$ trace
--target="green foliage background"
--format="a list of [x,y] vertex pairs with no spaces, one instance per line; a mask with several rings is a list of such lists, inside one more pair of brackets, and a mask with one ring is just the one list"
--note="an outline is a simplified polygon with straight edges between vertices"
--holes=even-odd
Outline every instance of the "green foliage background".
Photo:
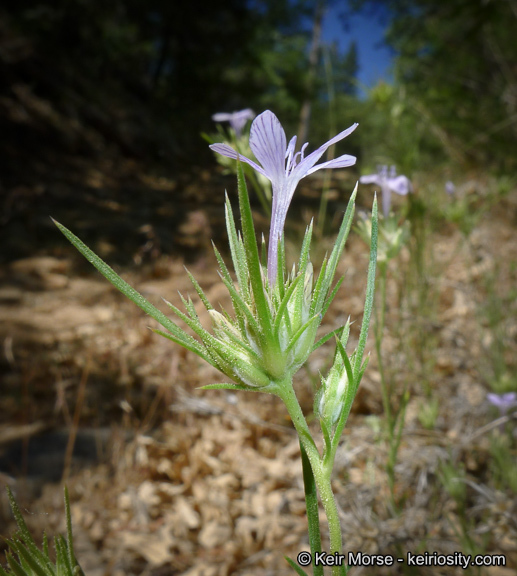
[[[39,152],[41,139],[58,150],[71,147],[82,155],[97,156],[112,146],[126,156],[167,163],[173,168],[210,161],[211,156],[197,134],[212,130],[211,113],[251,107],[259,112],[269,107],[296,133],[302,104],[308,99],[313,103],[309,134],[316,142],[325,137],[329,125],[338,129],[358,120],[362,126],[351,144],[372,169],[376,163],[396,163],[402,172],[446,162],[464,166],[482,165],[499,170],[513,169],[516,156],[510,152],[517,139],[517,45],[514,40],[517,11],[515,0],[487,2],[483,0],[373,0],[327,1],[345,17],[358,9],[387,23],[386,41],[395,53],[393,84],[380,84],[360,94],[357,85],[357,47],[352,42],[344,55],[334,46],[320,45],[316,75],[310,76],[308,59],[317,0],[269,0],[214,2],[206,0],[179,3],[162,0],[23,1],[6,0],[0,10],[0,65],[2,70],[0,126],[3,135],[0,152],[5,156],[23,157],[23,151]],[[19,102],[21,89],[48,105],[54,111],[32,124],[21,121],[6,102]],[[62,124],[68,122],[78,127],[76,131],[64,130]],[[92,131],[93,135],[80,134],[82,127]],[[13,171],[6,167],[5,178]]]

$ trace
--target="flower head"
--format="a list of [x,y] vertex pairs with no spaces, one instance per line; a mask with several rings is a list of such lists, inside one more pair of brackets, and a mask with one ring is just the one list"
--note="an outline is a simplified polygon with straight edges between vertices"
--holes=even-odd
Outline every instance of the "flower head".
[[378,167],[378,172],[375,174],[363,176],[360,177],[360,182],[364,184],[374,184],[381,187],[382,193],[382,199],[383,213],[386,219],[389,215],[391,204],[391,193],[394,192],[400,195],[406,195],[413,190],[411,183],[407,177],[402,175],[397,176],[395,167],[393,165],[388,172],[388,166],[384,165]]
[[330,140],[306,157],[304,155],[308,143],[304,144],[299,152],[295,153],[296,141],[296,135],[287,143],[285,132],[278,119],[271,111],[267,110],[258,116],[252,123],[250,134],[250,146],[260,165],[249,159],[240,155],[232,148],[225,144],[214,144],[210,146],[212,150],[224,156],[242,161],[250,165],[260,174],[264,175],[271,181],[273,192],[271,225],[268,252],[268,279],[271,286],[275,283],[277,275],[278,244],[283,232],[287,211],[297,185],[301,179],[322,168],[340,168],[353,165],[357,161],[354,156],[344,155],[332,160],[315,165],[328,148],[354,131],[358,124],[353,125]]
[[517,392],[509,392],[502,394],[488,393],[487,398],[490,403],[499,409],[501,416],[503,416],[507,413],[510,408],[517,407]]
[[229,122],[232,129],[234,130],[237,137],[241,135],[242,131],[248,120],[255,118],[255,112],[249,108],[243,110],[230,113],[217,113],[212,116],[212,120],[216,122]]

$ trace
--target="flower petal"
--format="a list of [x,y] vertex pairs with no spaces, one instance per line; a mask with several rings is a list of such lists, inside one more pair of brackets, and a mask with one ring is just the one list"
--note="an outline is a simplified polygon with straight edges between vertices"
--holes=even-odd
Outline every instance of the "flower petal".
[[307,175],[311,174],[316,171],[321,169],[328,168],[341,168],[351,166],[355,164],[357,159],[356,157],[349,155],[344,155],[335,159],[319,164],[308,170]]
[[357,128],[358,124],[356,123],[350,127],[337,135],[310,154],[305,158],[293,169],[292,174],[294,176],[299,180],[311,172],[311,169],[330,146],[343,139],[353,132]]
[[237,160],[237,159],[248,164],[255,170],[260,173],[269,178],[269,175],[258,165],[253,161],[244,156],[239,154],[232,148],[226,144],[219,143],[210,145],[209,148],[215,152],[224,156]]
[[253,119],[255,117],[255,113],[251,108],[247,108],[233,113],[234,117],[237,118]]
[[348,136],[349,135],[357,128],[359,124],[358,123],[354,123],[354,124],[345,130],[341,132],[330,140],[324,145],[327,148]]
[[412,186],[410,180],[405,176],[401,175],[394,178],[388,178],[388,185],[392,191],[400,195],[406,195],[412,191]]
[[213,115],[212,116],[212,120],[216,122],[220,122],[229,121],[234,117],[231,113],[217,113]]
[[491,403],[495,406],[499,407],[499,406],[503,405],[501,397],[497,394],[493,393],[487,393],[486,397],[489,401]]
[[280,184],[285,178],[286,137],[285,132],[276,116],[271,111],[267,110],[254,119],[251,127],[249,144],[253,152],[263,168],[263,173],[271,180],[273,184]]
[[370,175],[365,175],[360,177],[359,182],[363,184],[374,184],[380,186],[382,186],[381,177],[377,174],[374,174]]

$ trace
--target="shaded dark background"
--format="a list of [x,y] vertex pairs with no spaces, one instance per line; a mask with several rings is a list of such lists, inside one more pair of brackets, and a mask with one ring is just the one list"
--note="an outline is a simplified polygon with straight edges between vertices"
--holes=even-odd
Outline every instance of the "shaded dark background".
[[[454,0],[445,4],[436,0],[349,1],[284,0],[197,2],[98,0],[9,2],[4,2],[0,12],[0,261],[7,262],[58,243],[49,215],[76,224],[87,240],[103,236],[118,245],[137,235],[136,245],[156,234],[164,251],[177,248],[171,231],[184,217],[183,205],[220,200],[214,191],[227,183],[211,182],[216,172],[214,159],[200,135],[214,130],[211,114],[251,107],[258,113],[270,107],[279,117],[289,133],[307,134],[314,146],[357,120],[361,128],[335,152],[357,154],[359,172],[371,171],[379,163],[392,163],[410,176],[418,170],[445,171],[451,169],[508,172],[514,169],[517,128],[517,48],[513,40],[517,14],[514,3]],[[356,11],[386,26],[386,42],[393,52],[393,81],[359,91],[357,47],[352,41],[346,50],[321,38],[321,19],[329,8],[339,18],[345,33]],[[156,211],[164,195],[152,196],[160,186],[160,178],[166,178],[176,210]],[[132,214],[139,216],[143,231],[135,232]],[[145,227],[153,219],[153,232]]]

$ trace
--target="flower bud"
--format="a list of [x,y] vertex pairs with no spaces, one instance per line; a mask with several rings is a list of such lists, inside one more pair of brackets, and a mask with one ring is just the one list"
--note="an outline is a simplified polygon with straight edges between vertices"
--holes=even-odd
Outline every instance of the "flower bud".
[[[218,364],[220,369],[231,378],[245,385],[252,387],[264,387],[270,384],[270,379],[261,361],[261,352],[254,338],[249,333],[247,327],[246,332],[247,338],[243,341],[240,332],[228,318],[216,310],[210,309],[209,313],[215,329],[224,332],[219,336],[219,340],[223,345],[217,352]],[[249,345],[256,353],[255,355],[247,349]],[[243,342],[242,346],[238,342]]]
[[238,337],[240,336],[238,331],[232,323],[228,319],[228,318],[219,312],[211,308],[208,312],[211,318],[214,328],[228,329],[235,335]]
[[322,387],[319,394],[316,399],[316,404],[315,408],[318,414],[320,419],[324,421],[328,428],[332,428],[338,421],[341,415],[349,382],[347,373],[345,368],[341,365],[340,369],[332,368],[327,379],[323,379]]
[[233,373],[238,380],[251,387],[260,388],[268,386],[271,382],[269,378],[260,368],[242,361],[237,361],[233,367]]
[[218,352],[218,368],[231,378],[247,386],[255,388],[259,388],[267,386],[271,383],[271,379],[264,370],[257,362],[256,358],[254,358],[245,350],[230,343],[226,343],[225,350]]
[[313,278],[313,266],[310,261],[307,266],[304,281],[304,297],[303,301],[304,311],[308,316],[308,311],[310,308],[312,298]]

